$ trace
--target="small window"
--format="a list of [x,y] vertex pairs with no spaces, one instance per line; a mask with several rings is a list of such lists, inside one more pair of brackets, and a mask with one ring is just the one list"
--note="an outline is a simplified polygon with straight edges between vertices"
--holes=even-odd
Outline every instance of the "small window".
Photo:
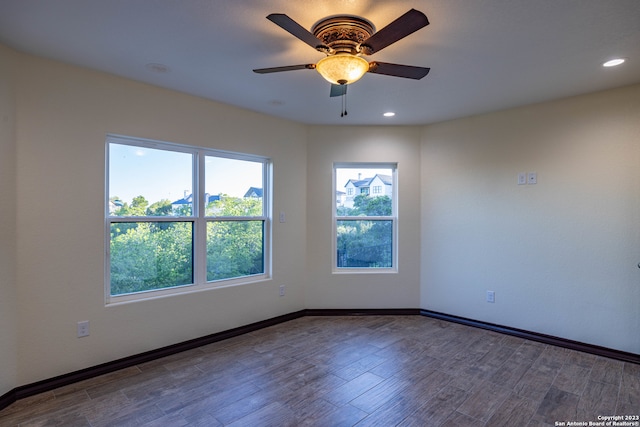
[[[396,179],[396,164],[371,164],[349,163],[334,165],[334,191],[343,191],[353,188],[355,192],[346,191],[347,197],[337,200],[334,212],[334,272],[381,271],[397,271],[397,224],[395,183]],[[369,189],[375,190],[370,194]]]
[[229,283],[240,283],[268,278],[269,261],[266,251],[269,232],[268,207],[268,160],[260,157],[123,137],[109,136],[107,140],[107,200],[106,219],[107,227],[105,287],[108,302],[143,298],[149,292],[175,293],[186,287],[211,287]]

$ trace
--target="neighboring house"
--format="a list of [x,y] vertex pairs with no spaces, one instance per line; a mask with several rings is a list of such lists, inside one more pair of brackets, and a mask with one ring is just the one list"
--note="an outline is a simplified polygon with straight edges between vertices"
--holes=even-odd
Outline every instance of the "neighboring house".
[[119,199],[115,199],[113,200],[109,200],[109,214],[112,214],[117,210],[123,207],[123,202]]
[[345,185],[346,196],[344,200],[343,206],[349,208],[353,207],[354,198],[359,195],[369,195],[373,197],[386,196],[392,197],[392,177],[388,175],[376,174],[375,176],[358,180],[350,179]]
[[262,188],[250,187],[248,191],[244,194],[243,198],[262,198],[263,196],[263,190]]
[[[173,211],[179,210],[185,206],[193,206],[193,195],[186,192],[185,190],[184,197],[171,203]],[[220,195],[213,195],[205,194],[205,198],[206,204],[215,201],[220,200]]]
[[344,206],[344,205],[346,198],[346,193],[342,191],[336,190],[336,206]]

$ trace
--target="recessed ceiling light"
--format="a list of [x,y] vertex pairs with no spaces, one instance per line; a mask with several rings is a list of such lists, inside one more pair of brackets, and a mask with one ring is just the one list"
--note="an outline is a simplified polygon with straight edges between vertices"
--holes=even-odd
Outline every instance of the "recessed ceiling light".
[[624,58],[617,58],[604,62],[602,65],[605,67],[613,67],[621,64],[624,63],[626,59]]
[[395,116],[395,113],[393,112],[386,112],[382,115],[385,117],[391,117]]

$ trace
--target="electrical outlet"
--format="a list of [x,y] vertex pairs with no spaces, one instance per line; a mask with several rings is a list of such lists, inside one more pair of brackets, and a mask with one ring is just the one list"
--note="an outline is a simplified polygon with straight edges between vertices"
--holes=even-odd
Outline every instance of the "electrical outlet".
[[533,184],[537,184],[537,173],[535,172],[529,172],[528,175],[528,184],[533,185]]
[[279,288],[279,294],[281,297],[285,295],[285,285],[280,285]]
[[495,292],[493,291],[488,290],[486,293],[486,301],[490,303],[495,303]]
[[86,321],[79,321],[77,324],[77,337],[79,338],[89,336],[89,322],[88,320]]

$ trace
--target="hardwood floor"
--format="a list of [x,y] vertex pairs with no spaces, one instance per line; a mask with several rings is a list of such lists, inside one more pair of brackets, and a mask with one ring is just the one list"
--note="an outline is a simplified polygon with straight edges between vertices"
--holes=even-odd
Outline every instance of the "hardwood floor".
[[555,422],[596,421],[599,415],[640,415],[640,365],[608,359],[480,329],[415,315],[411,316],[375,316],[305,317],[71,385],[18,401],[0,412],[0,426],[137,426],[279,426],[491,426],[554,426]]

